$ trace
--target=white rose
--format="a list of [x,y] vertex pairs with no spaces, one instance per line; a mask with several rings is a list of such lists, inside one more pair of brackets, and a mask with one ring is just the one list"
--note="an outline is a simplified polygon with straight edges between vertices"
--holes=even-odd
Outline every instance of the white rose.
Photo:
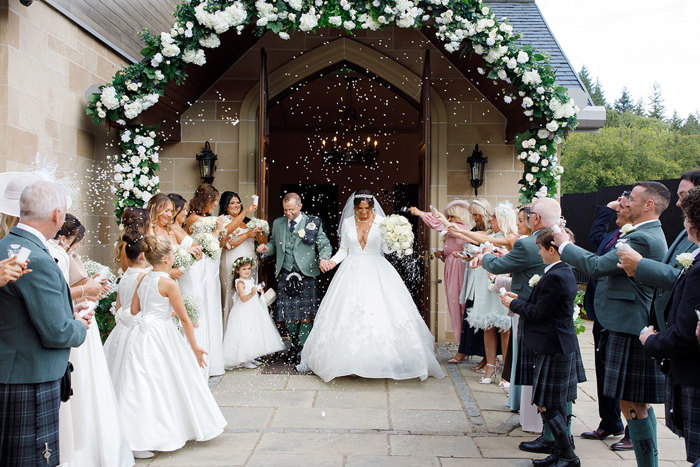
[[526,181],[531,182],[534,180],[534,176],[530,173],[527,173],[525,177]]
[[342,23],[342,17],[340,16],[330,16],[328,20],[329,24],[331,24],[335,26],[340,26]]
[[526,52],[522,51],[521,50],[518,54],[517,59],[518,62],[522,64],[523,63],[527,63],[529,60],[529,56]]
[[540,280],[541,276],[537,274],[535,274],[529,279],[528,284],[531,288],[536,286]]
[[559,124],[555,121],[550,121],[550,122],[546,124],[546,129],[550,131],[550,132],[554,132],[558,130],[559,128]]
[[505,103],[510,104],[512,101],[512,97],[507,95],[505,96],[504,97],[504,102],[507,102]]
[[539,129],[537,135],[539,139],[545,139],[549,137],[550,133],[548,130],[544,129]]
[[290,37],[288,33],[284,31],[280,31],[278,34],[279,37],[284,40],[288,40]]
[[507,78],[507,74],[505,70],[501,69],[502,70],[498,70],[497,74],[499,78],[504,80],[505,79]]

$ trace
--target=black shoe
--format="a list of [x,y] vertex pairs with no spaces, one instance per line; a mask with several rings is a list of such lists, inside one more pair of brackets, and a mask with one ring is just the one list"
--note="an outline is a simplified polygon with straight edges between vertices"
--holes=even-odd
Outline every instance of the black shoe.
[[519,445],[519,449],[527,452],[542,453],[551,454],[554,446],[554,441],[545,439],[545,438],[541,436],[536,439],[532,441],[526,442],[521,442]]
[[552,454],[542,459],[536,459],[532,460],[532,465],[538,467],[549,467],[555,465],[559,461],[559,457],[558,453],[552,453]]
[[553,464],[553,467],[576,467],[580,466],[580,460],[576,455],[573,459],[559,458],[557,463]]

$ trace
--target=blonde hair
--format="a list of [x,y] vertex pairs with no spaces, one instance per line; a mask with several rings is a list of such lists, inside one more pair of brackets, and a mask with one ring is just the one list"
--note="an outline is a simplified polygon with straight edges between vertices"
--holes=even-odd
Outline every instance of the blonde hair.
[[506,202],[504,203],[499,203],[495,211],[495,215],[500,229],[504,236],[505,237],[514,235],[518,236],[517,225],[517,213],[513,208],[510,202]]
[[452,216],[458,221],[466,225],[470,225],[470,215],[468,209],[462,205],[453,205],[445,210],[445,217]]
[[470,210],[473,209],[477,214],[481,215],[482,219],[484,223],[484,228],[488,230],[489,228],[488,223],[490,218],[493,214],[493,209],[487,199],[481,198],[477,198],[470,203]]
[[3,213],[0,213],[0,239],[4,238],[10,231],[12,227],[18,224],[19,218]]
[[[172,206],[174,212],[174,204],[170,198],[166,194],[162,193],[158,193],[151,198],[148,203],[147,208],[149,212],[150,221],[150,225],[155,228],[157,225],[157,219],[159,214],[164,210],[168,204]],[[165,227],[168,232],[170,231],[172,223],[172,219]]]
[[170,241],[166,239],[152,235],[146,235],[143,240],[143,244],[142,248],[147,260],[151,265],[155,266],[161,263],[165,257],[172,254],[173,251],[173,247]]

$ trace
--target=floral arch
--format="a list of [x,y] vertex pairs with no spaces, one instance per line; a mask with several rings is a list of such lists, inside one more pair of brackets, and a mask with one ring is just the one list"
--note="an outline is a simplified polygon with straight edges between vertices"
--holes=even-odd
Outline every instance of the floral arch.
[[154,35],[145,30],[141,35],[147,46],[142,51],[144,59],[117,72],[111,82],[100,87],[100,92],[90,96],[86,112],[99,124],[111,121],[120,125],[120,154],[114,157],[114,183],[112,188],[117,197],[115,204],[117,217],[126,206],[142,206],[159,190],[157,129],[135,125],[127,127],[127,121],[135,119],[145,110],[156,104],[170,81],[183,82],[185,77],[184,67],[192,64],[201,66],[206,63],[206,49],[220,46],[219,35],[233,28],[240,34],[249,23],[254,23],[257,35],[269,30],[286,40],[293,31],[313,32],[318,27],[338,28],[351,32],[357,29],[378,30],[388,26],[418,29],[431,26],[447,53],[473,53],[481,56],[487,65],[477,71],[500,86],[505,104],[521,107],[523,113],[531,122],[531,128],[515,136],[516,151],[525,168],[520,183],[520,199],[524,204],[536,197],[555,196],[563,169],[557,161],[557,147],[568,130],[575,127],[578,109],[564,87],[555,84],[555,74],[546,56],[518,43],[519,36],[505,20],[499,22],[489,7],[480,0],[376,0],[370,1],[332,0],[237,0],[185,0],[176,7],[174,24],[169,31]]

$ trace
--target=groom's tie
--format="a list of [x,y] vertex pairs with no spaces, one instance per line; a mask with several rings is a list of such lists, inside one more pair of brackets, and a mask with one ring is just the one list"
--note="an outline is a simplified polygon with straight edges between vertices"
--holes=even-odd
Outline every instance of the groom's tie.
[[291,220],[289,224],[289,230],[290,234],[293,233],[295,228],[296,222],[295,220]]

